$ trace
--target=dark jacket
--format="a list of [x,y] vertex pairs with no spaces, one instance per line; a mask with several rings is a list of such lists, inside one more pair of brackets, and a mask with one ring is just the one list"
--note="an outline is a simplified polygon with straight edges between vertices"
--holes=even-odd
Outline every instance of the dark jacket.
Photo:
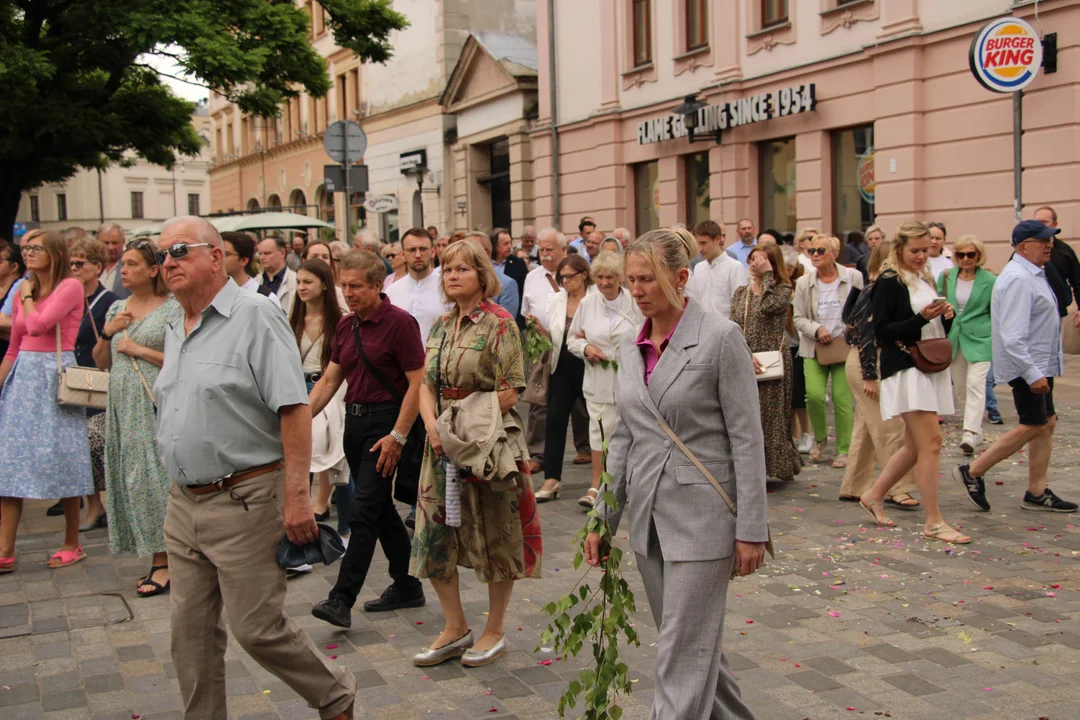
[[[887,270],[878,277],[872,299],[872,322],[875,337],[880,353],[880,376],[883,380],[903,370],[915,367],[906,348],[921,340],[921,330],[929,321],[912,311],[908,287],[903,284],[894,270]],[[942,317],[945,333],[949,332],[952,322]]]
[[[524,260],[512,254],[506,260],[503,267],[504,273],[509,277],[516,281],[518,292],[518,305],[520,309],[523,297],[523,291],[526,277],[529,272]],[[518,315],[514,318],[520,329],[524,327],[524,319],[519,310]]]
[[1055,239],[1051,251],[1050,261],[1047,268],[1047,279],[1058,300],[1059,314],[1063,317],[1068,314],[1068,308],[1074,297],[1080,306],[1080,260],[1073,249],[1067,242]]
[[872,325],[872,302],[875,283],[871,283],[861,290],[853,289],[846,300],[842,316],[845,326],[845,339],[848,345],[857,348],[858,352],[861,375],[864,380],[878,380],[878,353]]

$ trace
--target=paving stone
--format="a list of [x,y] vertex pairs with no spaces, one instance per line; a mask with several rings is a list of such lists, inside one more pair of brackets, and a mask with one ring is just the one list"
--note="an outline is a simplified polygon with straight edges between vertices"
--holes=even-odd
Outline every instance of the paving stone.
[[86,699],[84,691],[80,689],[48,694],[42,696],[42,707],[45,712],[49,712],[82,707],[86,705]]
[[801,663],[826,675],[833,676],[857,671],[856,669],[840,661],[830,657],[818,657],[805,660]]
[[811,669],[787,675],[787,679],[802,686],[803,687],[814,692],[823,692],[838,689],[844,687],[831,678]]
[[747,670],[759,667],[758,665],[748,658],[738,653],[732,652],[725,652],[725,654],[733,671],[736,672]]
[[28,684],[17,686],[10,686],[10,689],[0,692],[0,707],[7,707],[20,705],[25,703],[38,701],[40,697],[40,692],[37,684]]
[[959,655],[948,651],[943,648],[932,647],[918,651],[918,655],[936,664],[946,668],[958,667],[958,666],[971,664],[971,661]]
[[918,697],[943,692],[945,690],[937,686],[910,673],[882,677],[881,679],[905,692]]
[[84,684],[86,692],[91,694],[115,691],[124,689],[124,678],[119,672],[86,676],[84,678]]
[[527,696],[533,694],[531,690],[517,678],[509,676],[492,681],[489,685],[495,696],[503,699]]
[[121,662],[127,662],[148,659],[154,659],[155,655],[152,647],[147,644],[142,644],[138,645],[133,645],[117,647],[116,652],[117,659]]
[[39,634],[68,630],[69,626],[67,617],[61,615],[56,617],[49,618],[35,619],[32,624],[32,633]]
[[386,682],[378,672],[374,670],[368,670],[354,673],[358,688],[368,688],[386,685]]
[[113,672],[117,670],[117,666],[115,660],[111,657],[102,657],[80,661],[79,666],[80,670],[84,676],[96,675],[97,674]]
[[534,686],[557,681],[561,679],[547,667],[543,666],[536,666],[512,670],[512,674],[528,685]]
[[1051,644],[1052,640],[1028,633],[1022,630],[1012,629],[1008,629],[994,634],[998,637],[1007,639],[1029,648],[1038,647]]

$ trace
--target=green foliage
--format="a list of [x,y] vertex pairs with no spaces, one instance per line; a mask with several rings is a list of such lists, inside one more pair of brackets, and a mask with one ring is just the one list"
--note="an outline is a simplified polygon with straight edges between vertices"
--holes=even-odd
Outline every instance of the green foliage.
[[550,338],[537,330],[535,326],[536,320],[530,317],[526,321],[525,346],[525,356],[529,363],[535,363],[539,361],[544,353],[552,350],[553,348]]
[[[627,645],[639,646],[640,642],[632,623],[632,617],[636,610],[634,596],[621,572],[622,551],[615,546],[613,534],[607,520],[594,510],[589,512],[586,524],[577,534],[577,550],[573,563],[575,570],[584,562],[584,543],[587,535],[593,531],[601,537],[602,555],[607,547],[608,558],[601,561],[599,582],[596,588],[586,582],[593,568],[589,569],[567,596],[548,604],[542,609],[554,619],[541,635],[541,645],[551,644],[557,654],[576,657],[586,645],[592,656],[592,663],[580,672],[577,680],[571,682],[558,704],[559,717],[565,717],[568,708],[573,710],[582,699],[581,717],[585,720],[620,720],[623,710],[617,703],[617,697],[629,695],[632,689],[628,666],[619,656],[620,635]],[[616,497],[609,488],[611,476],[607,471],[607,445],[605,441],[599,497],[610,513],[618,508]]]
[[[10,228],[22,193],[46,183],[67,180],[81,167],[91,169],[128,161],[135,156],[170,167],[179,155],[195,156],[203,145],[190,123],[193,104],[172,95],[146,58],[167,58],[248,113],[276,117],[283,102],[305,91],[319,98],[331,88],[324,60],[310,47],[308,14],[291,0],[77,0],[0,0],[0,87],[5,95],[0,107],[0,234]],[[390,33],[408,25],[404,17],[392,9],[390,0],[323,0],[337,43],[373,63],[390,58]]]
[[619,366],[618,361],[613,359],[605,359],[596,362],[590,361],[593,365],[598,364],[604,369],[612,369],[616,372],[618,372]]

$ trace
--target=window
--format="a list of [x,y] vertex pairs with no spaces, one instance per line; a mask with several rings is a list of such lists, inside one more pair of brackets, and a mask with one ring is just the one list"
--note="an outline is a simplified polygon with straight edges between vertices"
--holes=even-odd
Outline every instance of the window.
[[36,222],[40,222],[39,196],[30,196],[30,209],[31,221]]
[[187,197],[188,215],[192,216],[196,216],[200,215],[200,194],[193,194],[189,193]]
[[68,215],[67,210],[66,194],[61,193],[57,195],[57,219],[61,221],[67,220]]
[[775,25],[784,24],[789,21],[788,0],[761,0],[762,4],[762,10],[761,15],[763,27],[769,27]]
[[686,224],[689,229],[693,229],[699,222],[710,219],[710,193],[709,152],[701,152],[685,156],[686,202]]
[[[488,169],[488,173],[476,181],[486,188],[491,208],[491,227],[510,227],[512,217],[511,212],[510,153],[508,139],[500,139],[487,146],[487,158],[480,154],[476,159],[478,168],[482,168],[486,159]],[[483,208],[477,208],[477,213],[483,215]],[[477,148],[482,152],[483,146]]]
[[686,47],[688,51],[705,47],[708,43],[708,34],[707,30],[708,14],[707,9],[709,0],[686,0]]
[[844,240],[849,232],[860,232],[874,223],[875,211],[874,136],[872,125],[837,131],[832,134],[833,205],[833,227],[838,237]]
[[651,161],[633,166],[635,194],[635,213],[636,223],[635,234],[640,235],[646,232],[660,227],[660,222],[659,205],[660,207],[658,161]]
[[144,218],[143,192],[134,191],[130,193],[131,203],[131,218]]
[[336,119],[341,120],[346,118],[346,75],[342,73],[337,76],[337,90],[336,95],[337,115]]
[[779,140],[767,141],[759,144],[760,179],[761,217],[760,228],[794,233],[796,229],[796,177],[795,144],[794,137]]
[[651,0],[632,0],[633,48],[633,61],[635,68],[652,62],[651,41]]

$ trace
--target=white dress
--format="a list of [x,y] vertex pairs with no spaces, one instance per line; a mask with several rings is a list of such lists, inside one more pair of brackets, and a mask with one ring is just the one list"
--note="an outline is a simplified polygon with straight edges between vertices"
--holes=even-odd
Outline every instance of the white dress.
[[[880,404],[882,419],[886,421],[907,411],[927,411],[942,415],[954,414],[952,391],[948,369],[937,373],[925,374],[912,366],[881,381]],[[937,291],[926,282],[908,277],[912,312],[918,313],[937,297]],[[921,340],[947,337],[941,319],[937,317],[922,327]]]
[[[347,485],[349,480],[349,471],[343,447],[343,437],[345,421],[345,410],[344,399],[348,384],[343,381],[339,390],[320,413],[312,419],[312,451],[310,471],[314,473],[329,471],[329,478],[332,485]],[[313,342],[303,332],[301,336],[300,349],[303,360],[302,367],[305,373],[318,372],[321,368],[321,361],[323,338],[322,334]]]

